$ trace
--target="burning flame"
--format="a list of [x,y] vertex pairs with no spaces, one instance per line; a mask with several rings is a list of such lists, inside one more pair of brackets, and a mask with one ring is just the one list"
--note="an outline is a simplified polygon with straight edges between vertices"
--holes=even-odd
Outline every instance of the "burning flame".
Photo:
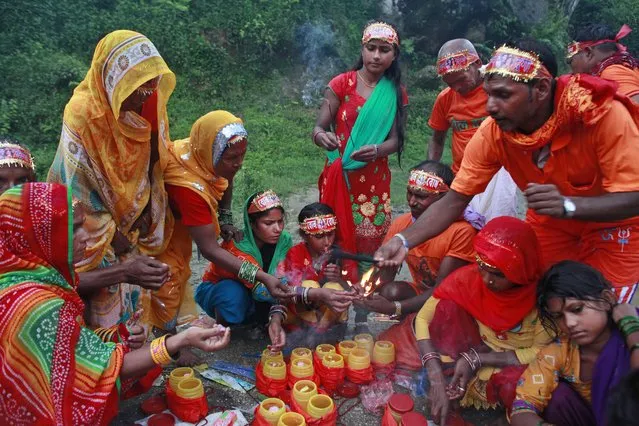
[[370,295],[376,290],[379,285],[381,281],[379,278],[374,282],[370,281],[373,274],[375,270],[375,267],[371,267],[368,271],[364,273],[362,277],[359,285],[364,291],[364,298]]

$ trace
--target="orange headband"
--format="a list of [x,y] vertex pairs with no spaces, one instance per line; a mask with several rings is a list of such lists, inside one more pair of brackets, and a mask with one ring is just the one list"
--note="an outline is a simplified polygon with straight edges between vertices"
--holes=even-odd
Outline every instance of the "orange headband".
[[30,153],[26,148],[16,144],[10,143],[0,143],[0,167],[10,167],[14,166],[27,168],[35,172],[35,165],[32,157]]
[[362,44],[368,43],[372,39],[381,40],[393,45],[399,46],[399,38],[394,28],[388,24],[383,22],[376,22],[371,24],[366,27],[363,33],[362,40]]
[[250,205],[248,209],[248,213],[251,214],[265,211],[274,208],[283,206],[278,196],[271,190],[267,190],[254,198]]
[[335,230],[337,225],[337,218],[331,214],[326,215],[320,215],[304,219],[299,225],[301,230],[308,234],[314,235],[327,233]]
[[569,59],[576,55],[578,53],[589,47],[594,47],[602,44],[609,43],[616,43],[619,51],[623,52],[627,50],[626,46],[619,43],[619,39],[620,40],[628,35],[632,30],[628,25],[624,24],[620,29],[614,39],[610,39],[591,41],[582,41],[580,42],[574,41],[567,46],[567,53],[566,58]]
[[448,192],[449,188],[443,180],[442,178],[431,173],[420,170],[411,170],[408,182],[408,187],[420,191],[427,193],[438,194]]
[[491,59],[486,67],[485,74],[496,74],[501,76],[508,77],[516,81],[528,82],[533,79],[540,78],[552,78],[551,74],[536,55],[516,48],[508,47],[504,45],[495,51]]
[[441,76],[454,72],[467,70],[470,65],[480,60],[480,59],[477,55],[466,50],[452,53],[439,58],[437,65],[437,71],[439,76]]

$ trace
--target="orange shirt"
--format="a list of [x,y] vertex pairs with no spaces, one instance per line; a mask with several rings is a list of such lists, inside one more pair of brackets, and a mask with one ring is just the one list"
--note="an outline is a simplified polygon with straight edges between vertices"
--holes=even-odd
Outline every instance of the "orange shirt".
[[[441,234],[411,249],[408,253],[406,261],[413,279],[415,283],[422,291],[433,286],[438,275],[440,266],[444,257],[449,256],[472,262],[476,259],[472,241],[476,234],[476,230],[465,220],[455,222]],[[391,239],[394,235],[401,232],[412,224],[412,213],[406,213],[393,221],[387,234],[384,243]]]
[[451,126],[453,130],[452,139],[452,155],[453,161],[452,170],[456,174],[460,167],[466,146],[482,122],[488,115],[486,111],[487,96],[481,85],[465,96],[463,96],[450,88],[443,89],[437,97],[428,123],[431,128],[440,131],[447,131]]
[[[594,125],[587,127],[577,125],[558,133],[552,141],[550,156],[542,170],[532,160],[532,151],[516,147],[501,140],[501,131],[492,118],[486,120],[469,143],[460,169],[452,184],[452,189],[466,195],[474,195],[483,192],[494,174],[504,166],[520,189],[525,190],[527,183],[553,184],[557,186],[560,193],[566,196],[596,196],[614,192],[639,191],[639,131],[626,107],[620,101],[613,101],[610,111]],[[569,223],[580,229],[589,222],[557,219],[555,225],[564,229]],[[535,216],[540,221],[550,224],[553,220],[547,216],[539,216],[529,211],[529,216]],[[632,218],[619,223],[639,223],[639,218]]]
[[600,77],[612,81],[616,81],[619,85],[618,92],[626,96],[631,97],[639,94],[639,69],[631,69],[623,65],[615,64],[607,67],[601,72]]

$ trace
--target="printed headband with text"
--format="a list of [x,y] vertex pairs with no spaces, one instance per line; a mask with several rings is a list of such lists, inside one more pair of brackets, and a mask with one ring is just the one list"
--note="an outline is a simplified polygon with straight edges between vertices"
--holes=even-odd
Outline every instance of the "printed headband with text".
[[412,189],[427,193],[438,194],[447,192],[449,189],[448,185],[444,182],[442,178],[431,173],[415,169],[417,170],[411,170],[408,182],[408,186]]
[[268,190],[256,196],[251,203],[248,209],[248,213],[251,214],[265,211],[274,208],[283,206],[278,196],[271,190]]
[[337,225],[337,218],[332,214],[325,215],[320,215],[304,219],[299,225],[301,230],[306,233],[313,235],[322,234],[334,231]]

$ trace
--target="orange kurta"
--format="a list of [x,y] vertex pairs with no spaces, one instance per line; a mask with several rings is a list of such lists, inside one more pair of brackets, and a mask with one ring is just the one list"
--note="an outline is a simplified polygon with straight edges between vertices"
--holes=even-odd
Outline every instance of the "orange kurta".
[[[470,262],[475,260],[475,251],[473,247],[473,239],[477,232],[468,222],[461,220],[454,223],[441,234],[411,249],[408,253],[406,261],[413,279],[413,286],[419,294],[434,286],[437,278],[442,260],[447,256],[454,257]],[[412,224],[412,213],[406,213],[393,221],[386,237],[385,243],[395,235],[401,232]]]
[[605,79],[617,82],[619,85],[618,92],[626,96],[631,97],[639,94],[639,69],[631,69],[625,66],[618,64],[607,66],[601,73],[600,76]]
[[429,126],[435,130],[442,131],[446,131],[452,127],[452,155],[453,161],[452,170],[456,174],[460,167],[466,146],[483,121],[488,115],[486,108],[487,96],[481,85],[471,92],[464,96],[449,88],[442,90],[436,100],[430,117],[428,122]]
[[[541,170],[532,160],[533,152],[504,142],[501,130],[491,118],[486,120],[469,143],[460,169],[452,185],[453,190],[466,195],[472,195],[482,192],[494,174],[504,165],[520,189],[524,190],[528,183],[555,184],[560,193],[566,196],[591,197],[613,192],[639,191],[639,131],[626,107],[616,99],[606,114],[592,126],[574,125],[558,131],[551,143],[549,159]],[[582,261],[598,269],[617,287],[630,285],[639,281],[639,241],[634,235],[639,229],[639,217],[613,222],[595,222],[553,218],[528,211],[527,219],[533,226],[543,249],[544,257],[547,266],[561,260],[570,259]]]

